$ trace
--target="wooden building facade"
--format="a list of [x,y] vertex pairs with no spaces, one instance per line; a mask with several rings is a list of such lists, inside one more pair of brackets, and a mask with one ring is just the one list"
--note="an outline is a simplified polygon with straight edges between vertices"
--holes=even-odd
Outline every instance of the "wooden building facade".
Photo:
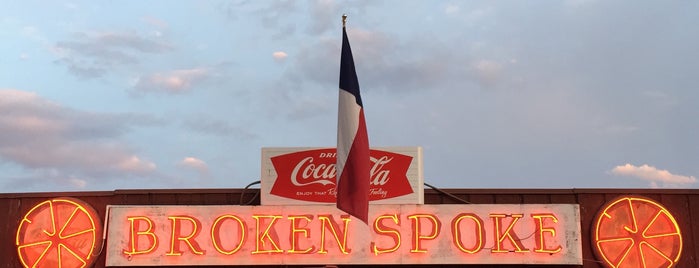
[[[470,267],[607,267],[594,252],[594,245],[592,239],[595,220],[601,209],[612,200],[627,196],[648,198],[662,204],[675,218],[683,241],[681,253],[674,267],[699,267],[699,247],[696,243],[699,239],[699,189],[448,189],[444,190],[426,189],[424,196],[425,204],[458,204],[466,202],[473,204],[578,204],[580,209],[580,220],[583,260],[583,265],[474,265]],[[100,217],[104,219],[107,205],[259,205],[259,189],[208,189],[196,190],[178,189],[176,190],[125,190],[90,192],[32,193],[18,193],[0,194],[0,213],[3,219],[0,223],[0,268],[22,267],[17,248],[17,229],[25,214],[35,206],[48,199],[59,197],[69,197],[81,200],[91,205]],[[92,267],[105,267],[105,254],[100,254]],[[452,267],[462,265],[441,265]]]

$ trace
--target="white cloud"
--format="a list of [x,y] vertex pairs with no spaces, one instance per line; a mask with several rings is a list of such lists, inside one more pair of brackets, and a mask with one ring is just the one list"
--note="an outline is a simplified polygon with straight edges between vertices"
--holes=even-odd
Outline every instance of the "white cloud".
[[193,157],[185,157],[179,164],[184,167],[192,168],[202,173],[207,173],[208,171],[208,166],[203,160]]
[[141,77],[137,79],[135,86],[136,89],[141,92],[161,92],[173,94],[181,93],[185,92],[194,87],[200,82],[204,81],[211,76],[211,72],[207,69],[203,68],[194,68],[192,69],[181,69],[147,75]]
[[73,177],[68,180],[70,185],[71,185],[77,188],[83,189],[87,186],[87,182],[84,180]]
[[156,165],[154,163],[140,159],[138,156],[132,155],[133,156],[123,158],[116,166],[121,170],[129,172],[133,172],[137,173],[154,171],[156,169]]
[[35,40],[42,41],[43,39],[40,32],[36,27],[32,26],[26,26],[21,29],[21,34],[26,37]]
[[449,4],[445,9],[445,13],[448,14],[454,14],[459,12],[460,8],[458,5],[453,4]]
[[[437,42],[428,43],[422,40],[432,38],[431,34],[418,40],[403,41],[392,34],[379,31],[368,31],[358,27],[348,28],[348,34],[351,41],[355,65],[360,81],[360,85],[370,85],[372,89],[380,89],[403,93],[430,88],[436,89],[449,84],[452,75],[464,76],[460,73],[456,74],[456,69],[463,69],[463,58],[455,53],[447,53],[448,49]],[[336,77],[339,70],[337,59],[342,45],[337,38],[321,38],[314,42],[304,44],[298,52],[294,54],[292,71],[288,72],[293,78],[285,77],[289,80],[303,78],[303,83],[310,82],[318,83],[325,87],[336,83]],[[418,53],[407,52],[406,50],[428,50],[434,52],[428,56]]]
[[232,125],[225,121],[221,121],[203,116],[194,116],[182,121],[182,126],[187,129],[201,134],[214,135],[225,137],[229,137],[234,136],[241,139],[249,140],[257,138],[257,134],[251,131],[249,127],[245,125]]
[[339,10],[339,5],[336,1],[330,0],[317,0],[309,3],[311,4],[310,11],[311,17],[314,18],[309,26],[309,31],[314,34],[320,34],[332,28],[335,24],[329,23],[332,21],[338,21],[332,19],[337,19],[336,14],[340,13]]
[[[82,78],[97,78],[103,76],[106,72],[116,68],[139,63],[147,54],[157,54],[172,50],[172,46],[158,37],[153,38],[149,36],[131,32],[106,32],[85,32],[75,34],[71,39],[57,42],[51,49],[59,59],[55,62],[66,66],[71,73]],[[34,32],[29,29],[24,31],[30,34]]]
[[480,60],[473,63],[472,66],[478,80],[482,85],[488,86],[492,85],[497,82],[500,78],[501,74],[503,70],[503,66],[499,62],[491,60]]
[[693,176],[676,175],[671,173],[667,170],[658,169],[655,167],[645,164],[641,166],[637,166],[627,163],[627,164],[614,167],[611,171],[612,174],[622,176],[627,176],[648,181],[649,181],[651,187],[656,188],[660,186],[669,187],[676,187],[696,183],[697,179]]
[[159,18],[151,16],[143,16],[141,20],[147,24],[156,28],[160,29],[164,29],[169,28],[169,24],[165,21]]
[[272,55],[275,61],[279,62],[283,62],[288,56],[287,53],[286,53],[282,51],[277,51],[272,54]]
[[[49,101],[34,93],[11,89],[0,89],[0,141],[0,158],[9,163],[13,163],[25,168],[29,172],[51,171],[54,179],[79,177],[83,180],[151,174],[157,169],[154,163],[142,159],[129,150],[127,145],[118,142],[118,137],[133,125],[144,123],[143,119],[128,115],[102,114],[74,110]],[[81,182],[69,180],[70,185],[81,186]]]

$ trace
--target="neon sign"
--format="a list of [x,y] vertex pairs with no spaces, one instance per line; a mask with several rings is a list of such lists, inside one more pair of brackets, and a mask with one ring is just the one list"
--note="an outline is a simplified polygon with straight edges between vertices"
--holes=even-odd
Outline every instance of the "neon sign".
[[102,225],[96,212],[87,204],[79,200],[70,198],[56,198],[38,204],[28,211],[18,226],[15,243],[19,256],[20,261],[24,267],[90,267],[99,254],[98,249],[102,244]]
[[680,258],[682,247],[682,235],[677,222],[670,212],[659,203],[647,198],[639,197],[623,197],[612,201],[605,205],[598,215],[595,221],[593,236],[593,241],[595,252],[599,258],[609,267],[628,267],[632,268],[659,267],[673,267]]
[[147,206],[110,206],[106,266],[208,265],[235,265],[357,264],[582,264],[578,205],[570,204],[518,205],[499,205],[375,205],[370,208],[370,222],[369,226],[342,213],[331,206]]

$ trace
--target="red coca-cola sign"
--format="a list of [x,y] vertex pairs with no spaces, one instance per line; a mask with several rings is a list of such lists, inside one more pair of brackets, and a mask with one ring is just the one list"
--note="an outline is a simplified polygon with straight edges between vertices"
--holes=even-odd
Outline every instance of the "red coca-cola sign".
[[[331,203],[336,201],[336,149],[330,148],[312,150],[300,151],[271,157],[271,161],[277,174],[277,177],[271,190],[271,194],[288,198],[305,201]],[[406,174],[411,164],[413,157],[396,153],[371,149],[370,154],[370,159],[372,163],[371,174],[369,179],[370,187],[369,193],[370,200],[381,200],[405,195],[413,193],[411,186]]]

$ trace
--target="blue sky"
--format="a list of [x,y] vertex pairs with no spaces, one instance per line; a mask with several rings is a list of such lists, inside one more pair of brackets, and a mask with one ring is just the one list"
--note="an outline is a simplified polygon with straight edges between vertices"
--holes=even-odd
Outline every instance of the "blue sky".
[[668,188],[697,188],[699,172],[699,89],[699,20],[699,2],[675,1],[337,1],[306,1],[3,1],[0,11],[0,121],[0,192],[79,191],[142,188],[239,188],[259,179],[261,147],[331,147],[335,145],[342,13],[349,14],[347,29],[356,62],[371,146],[423,146],[425,182],[443,188]]

